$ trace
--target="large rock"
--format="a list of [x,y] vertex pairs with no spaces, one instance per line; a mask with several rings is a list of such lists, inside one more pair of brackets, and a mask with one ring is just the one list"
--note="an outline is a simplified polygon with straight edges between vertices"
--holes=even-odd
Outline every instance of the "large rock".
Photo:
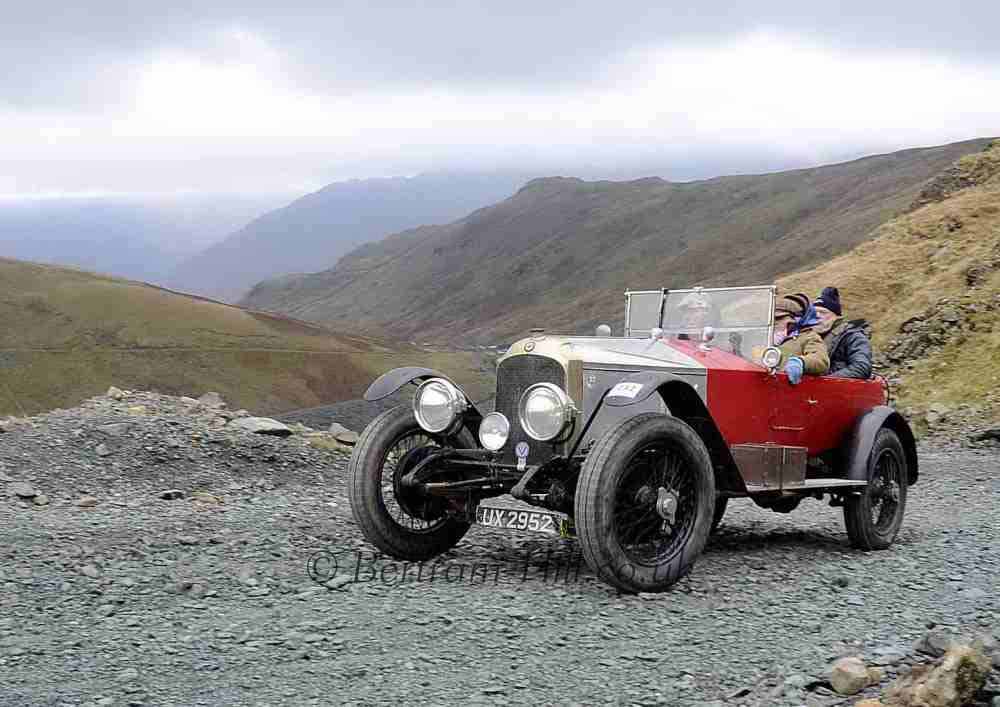
[[125,435],[128,431],[131,425],[125,421],[120,423],[112,423],[101,425],[96,429],[108,436],[117,437]]
[[207,408],[221,408],[226,407],[226,403],[219,393],[212,391],[214,392],[207,392],[198,398],[198,402]]
[[125,396],[123,391],[114,386],[110,386],[105,396],[114,400],[122,400]]
[[972,435],[971,438],[974,441],[1000,440],[1000,427],[996,427],[983,430]]
[[9,494],[24,499],[31,499],[38,495],[38,493],[30,483],[24,482],[15,482],[8,484],[7,489]]
[[350,446],[356,445],[359,439],[358,433],[347,429],[346,431],[340,432],[334,435],[337,441]]
[[970,702],[972,698],[985,684],[991,668],[991,661],[977,648],[963,645],[951,647],[936,667],[918,666],[909,674],[898,679],[886,692],[884,704],[894,707],[960,707]]
[[282,423],[270,418],[260,417],[248,417],[236,419],[229,424],[230,426],[239,429],[252,433],[279,436],[289,436],[293,433],[291,429]]
[[973,648],[980,650],[989,658],[990,658],[994,668],[1000,670],[1000,641],[995,636],[988,634],[982,634],[972,644]]
[[328,428],[328,432],[334,436],[342,432],[349,432],[349,429],[343,425],[337,422],[332,422]]
[[927,632],[913,647],[918,651],[936,657],[942,657],[954,644],[954,639],[948,632],[940,628],[935,628]]
[[344,444],[351,446],[355,445],[359,438],[359,434],[336,422],[331,422],[328,432],[338,441]]
[[312,434],[307,436],[309,445],[315,448],[319,449],[337,451],[346,451],[350,449],[350,446],[337,441],[332,435],[324,434]]
[[874,668],[869,669],[862,660],[856,657],[845,657],[836,661],[832,666],[830,672],[830,683],[836,692],[843,695],[852,695],[879,681],[882,676],[881,670]]
[[202,503],[215,505],[222,503],[221,499],[210,493],[203,491],[195,491],[190,494],[191,500]]

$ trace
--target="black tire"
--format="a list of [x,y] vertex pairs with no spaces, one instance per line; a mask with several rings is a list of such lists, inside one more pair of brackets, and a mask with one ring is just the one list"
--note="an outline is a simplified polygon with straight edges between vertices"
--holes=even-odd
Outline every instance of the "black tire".
[[[582,467],[575,498],[575,522],[582,553],[588,564],[602,580],[626,592],[657,592],[665,590],[689,572],[707,542],[715,508],[715,484],[709,452],[695,431],[679,419],[655,413],[645,413],[634,417],[609,430],[590,451]],[[673,527],[657,513],[655,501],[650,507],[650,493],[658,494],[660,490],[675,492],[677,509]],[[653,557],[645,557],[637,548],[651,544],[657,549]]]
[[728,497],[716,497],[714,512],[710,529],[710,534],[714,534],[718,529],[721,524],[728,506]]
[[844,507],[845,524],[852,545],[865,551],[886,549],[892,544],[901,526],[906,504],[908,480],[907,457],[898,435],[892,429],[884,428],[877,433],[868,462],[868,472],[869,484],[860,495],[847,497]]
[[[348,467],[348,484],[352,513],[367,540],[384,553],[401,560],[416,561],[427,560],[454,547],[469,529],[470,524],[445,515],[441,506],[428,511],[425,505],[418,511],[412,511],[413,504],[395,496],[400,490],[397,484],[399,461],[405,462],[407,452],[401,455],[397,452],[411,439],[416,446],[410,451],[418,454],[428,446],[449,444],[466,448],[474,447],[471,435],[463,429],[456,441],[429,434],[420,428],[410,407],[403,405],[383,412],[366,427],[354,449]],[[391,480],[383,475],[387,463],[393,464]],[[393,491],[389,500],[393,508],[387,507],[386,481]],[[387,459],[391,452],[394,460]]]

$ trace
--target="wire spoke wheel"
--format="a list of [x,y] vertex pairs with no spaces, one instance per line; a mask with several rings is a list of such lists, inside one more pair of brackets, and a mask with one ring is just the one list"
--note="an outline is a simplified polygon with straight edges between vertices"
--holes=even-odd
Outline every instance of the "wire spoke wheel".
[[420,496],[419,492],[405,489],[401,479],[421,461],[441,446],[436,440],[421,430],[412,430],[406,432],[387,449],[381,465],[380,481],[381,499],[386,511],[396,524],[412,532],[431,532],[445,522],[443,503],[438,499]]
[[574,515],[582,552],[588,564],[602,580],[624,591],[635,592],[665,590],[689,572],[706,544],[714,512],[715,486],[711,460],[705,444],[692,428],[679,419],[655,413],[643,413],[623,422],[605,433],[588,454],[582,467],[575,498]]
[[850,496],[845,500],[844,509],[845,523],[852,545],[864,550],[879,550],[888,548],[897,536],[904,516],[909,478],[906,454],[898,435],[892,429],[884,428],[877,433],[869,458],[868,471],[868,485],[862,493]]
[[895,457],[892,450],[886,449],[881,452],[876,461],[870,492],[870,509],[872,522],[876,529],[883,534],[892,526],[899,508],[900,492],[900,487],[903,481],[900,461]]
[[[695,515],[696,491],[691,474],[685,470],[683,459],[662,440],[640,449],[629,461],[619,481],[615,496],[613,529],[616,539],[627,556],[636,563],[649,566],[655,566],[670,558],[683,546],[691,530]],[[657,508],[664,493],[670,498],[669,509]]]
[[461,430],[452,438],[445,439],[428,433],[418,426],[410,406],[400,406],[383,412],[365,428],[352,454],[348,469],[348,484],[352,513],[367,540],[380,550],[398,559],[413,561],[428,560],[452,548],[464,535],[471,525],[465,520],[449,513],[444,499],[426,495],[417,488],[408,488],[401,480],[430,455],[445,446],[467,448],[474,446],[474,440],[466,430]]

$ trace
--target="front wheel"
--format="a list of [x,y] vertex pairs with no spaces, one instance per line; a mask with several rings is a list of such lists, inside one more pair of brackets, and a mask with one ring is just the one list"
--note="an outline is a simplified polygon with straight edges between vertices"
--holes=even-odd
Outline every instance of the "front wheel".
[[865,550],[879,550],[888,548],[894,540],[901,526],[906,505],[908,477],[907,460],[902,444],[897,434],[892,429],[884,428],[877,433],[868,462],[868,485],[860,495],[847,497],[844,507],[845,524],[852,546]]
[[715,484],[709,452],[695,431],[679,419],[655,413],[639,414],[609,430],[592,449],[582,467],[575,498],[575,520],[582,553],[588,564],[602,580],[626,592],[656,592],[665,590],[688,573],[705,546],[715,511]]
[[470,434],[463,431],[461,441],[449,440],[429,434],[418,425],[410,406],[400,406],[383,412],[365,428],[352,454],[348,469],[349,496],[353,515],[367,540],[379,549],[397,559],[412,561],[423,561],[445,552],[459,542],[471,525],[448,515],[443,499],[423,495],[400,484],[402,478],[430,453],[450,442],[454,446],[472,446]]

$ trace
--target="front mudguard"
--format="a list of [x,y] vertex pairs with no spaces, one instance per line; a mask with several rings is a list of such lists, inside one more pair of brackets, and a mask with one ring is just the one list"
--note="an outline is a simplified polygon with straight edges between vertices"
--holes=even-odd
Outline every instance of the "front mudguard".
[[695,430],[707,447],[712,458],[717,490],[727,496],[747,496],[747,488],[725,440],[715,423],[704,400],[699,392],[699,384],[669,372],[659,371],[643,371],[625,376],[606,392],[591,418],[595,417],[602,404],[614,407],[625,407],[643,402],[654,394],[659,394],[671,415],[683,421]]
[[464,422],[467,429],[477,438],[479,425],[483,416],[464,389],[446,375],[436,370],[422,367],[402,367],[388,371],[377,378],[368,388],[363,396],[366,401],[372,402],[380,400],[390,396],[409,383],[419,383],[431,378],[442,378],[456,387],[463,395],[469,403],[469,408],[466,412]]
[[877,406],[859,418],[844,449],[845,476],[849,479],[868,482],[868,462],[878,432],[883,428],[892,429],[899,437],[907,458],[908,484],[913,485],[918,480],[918,459],[915,438],[909,425],[899,412],[888,406]]

